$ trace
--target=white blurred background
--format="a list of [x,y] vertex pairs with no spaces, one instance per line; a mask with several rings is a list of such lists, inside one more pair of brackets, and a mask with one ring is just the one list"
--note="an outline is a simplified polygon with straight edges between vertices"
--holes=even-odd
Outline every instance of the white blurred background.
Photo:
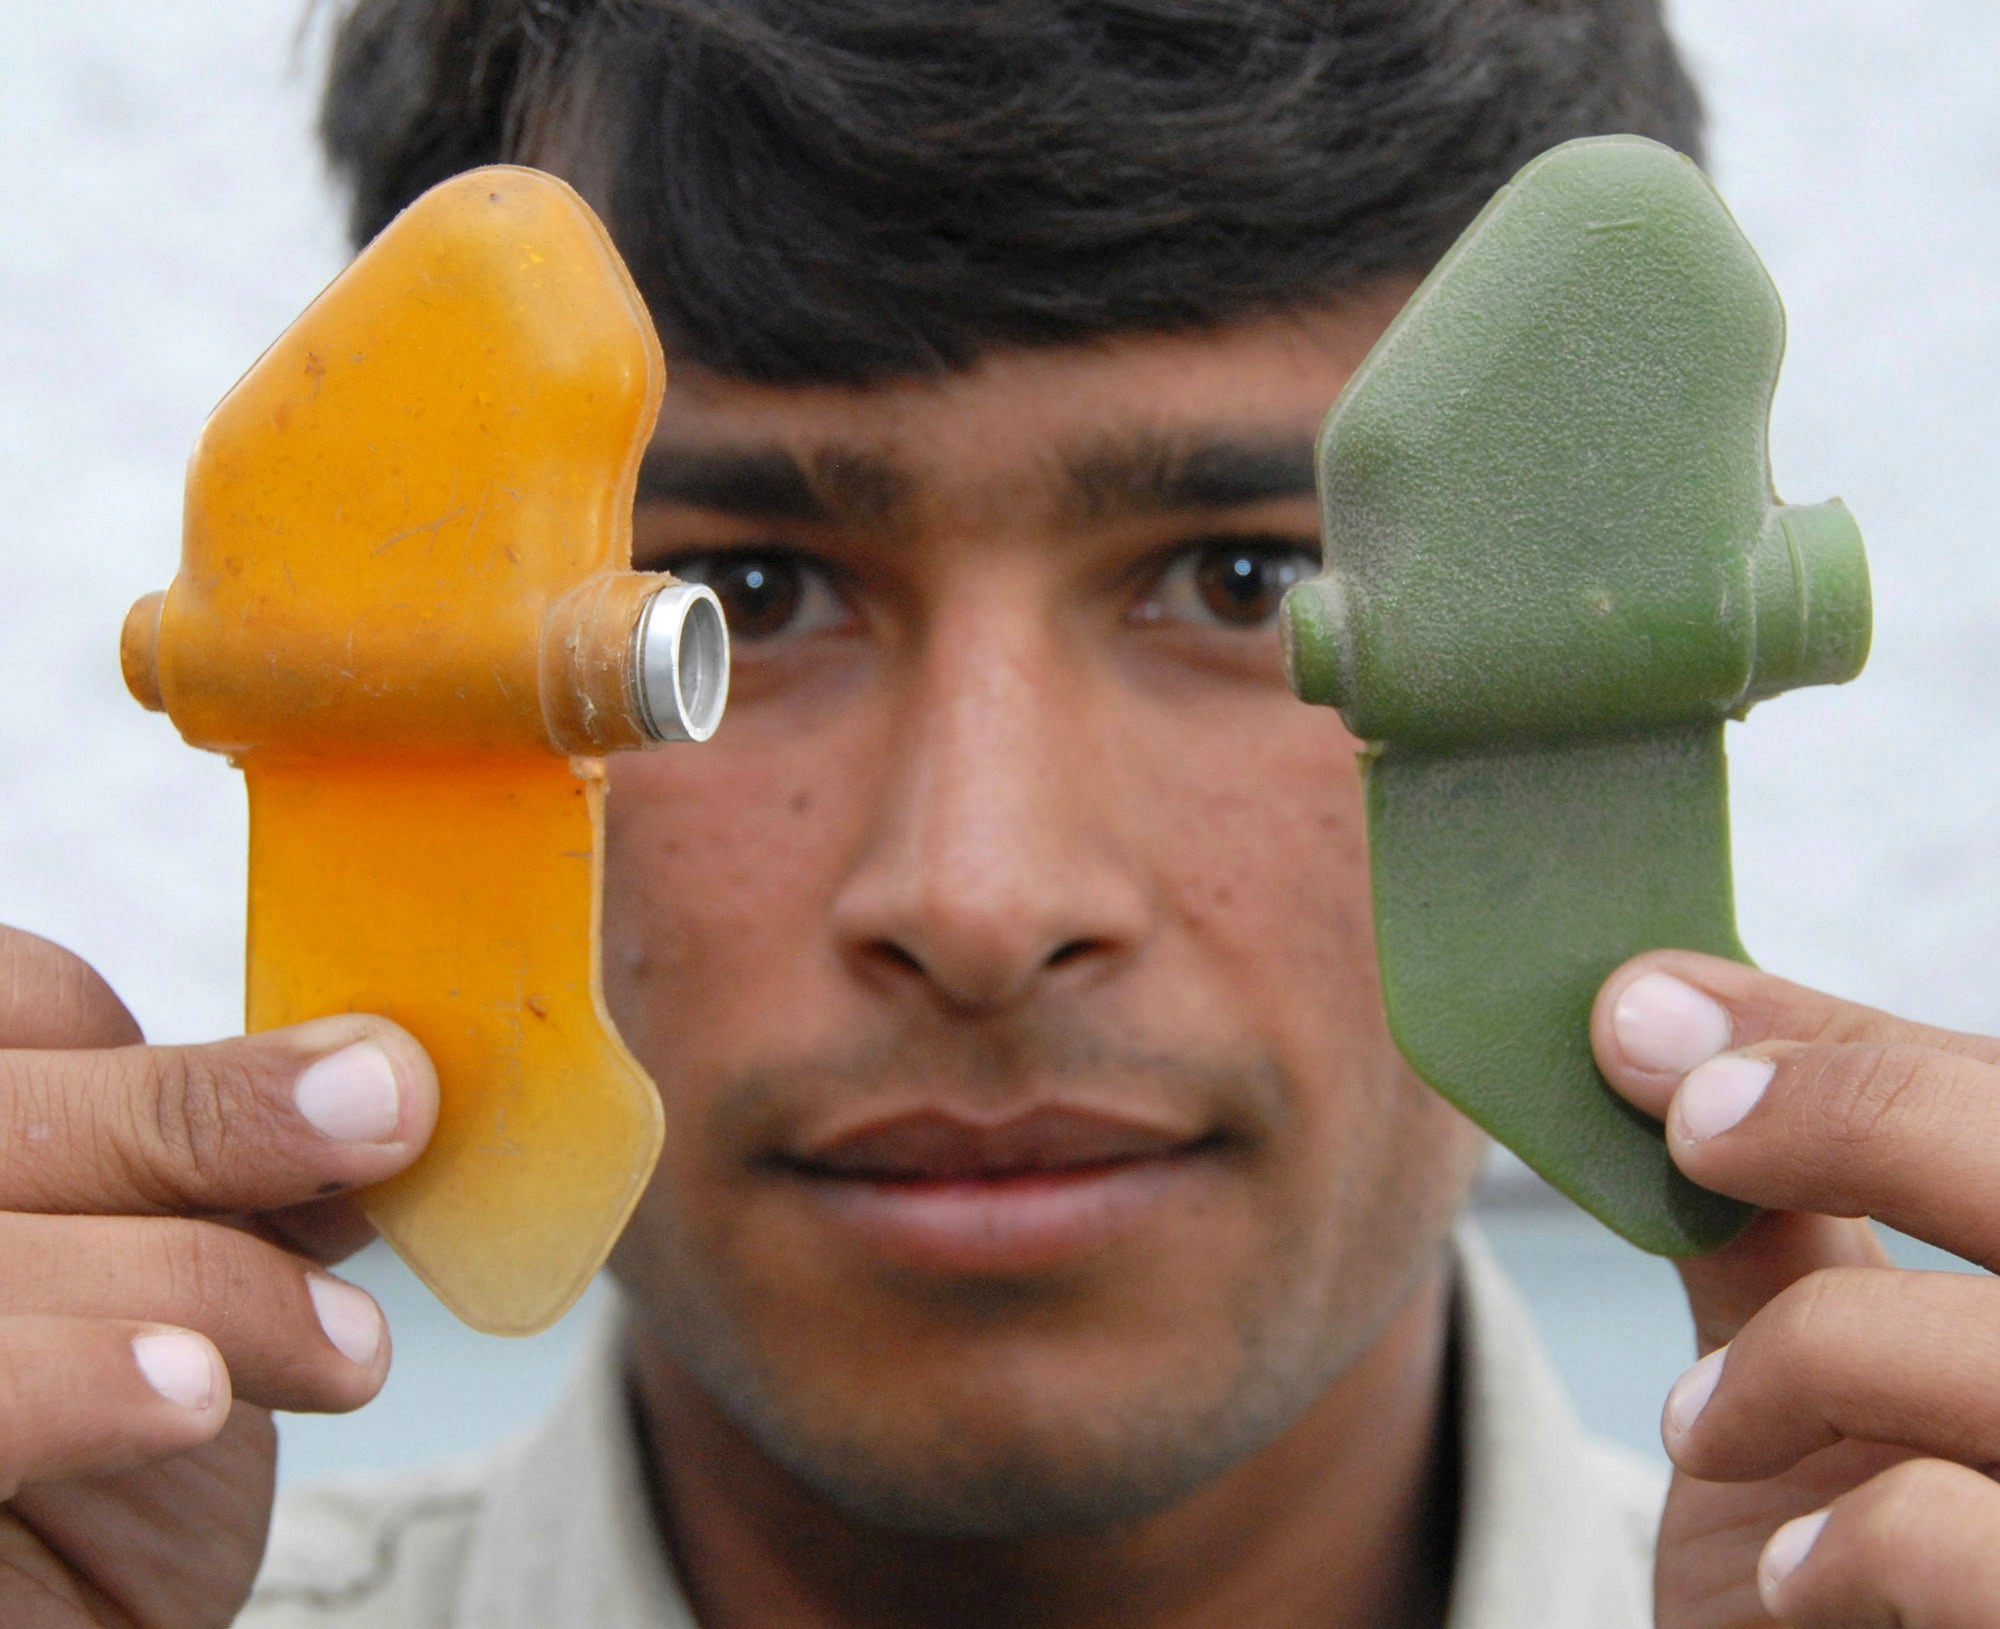
[[[125,607],[176,569],[181,463],[208,408],[345,260],[336,209],[309,137],[323,42],[296,0],[235,0],[226,8],[109,0],[67,8],[0,0],[0,500],[10,518],[0,554],[0,918],[67,943],[107,974],[156,1041],[210,1038],[240,1024],[244,817],[238,777],[128,700],[117,673],[116,638]],[[1764,966],[1926,1020],[2000,1033],[2000,555],[1987,536],[1985,484],[2000,423],[2000,9],[1989,0],[1674,0],[1671,14],[1711,105],[1711,170],[1786,298],[1791,341],[1773,426],[1773,466],[1786,499],[1847,498],[1869,543],[1878,612],[1874,658],[1854,687],[1781,697],[1731,734],[1742,936]],[[1690,1354],[1668,1271],[1503,1178],[1489,1222],[1531,1292],[1588,1421],[1651,1450],[1659,1396]],[[578,1321],[527,1344],[464,1333],[374,1252],[356,1273],[384,1298],[398,1336],[398,1369],[382,1399],[351,1422],[301,1421],[288,1433],[283,1475],[403,1462],[472,1447],[527,1422],[558,1382]]]

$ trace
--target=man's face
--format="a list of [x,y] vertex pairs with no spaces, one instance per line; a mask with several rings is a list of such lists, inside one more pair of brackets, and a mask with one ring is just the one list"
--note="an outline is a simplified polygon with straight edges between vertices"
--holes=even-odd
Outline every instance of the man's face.
[[651,1336],[762,1452],[850,1513],[923,1532],[1007,1534],[1119,1521],[1176,1500],[1271,1440],[1369,1348],[1428,1269],[1478,1158],[1475,1136],[1401,1067],[1378,1012],[1354,743],[1331,712],[1297,704],[1283,681],[1274,619],[1280,593],[1317,555],[1310,449],[1320,417],[1406,291],[1397,288],[1309,315],[1177,336],[995,355],[963,375],[862,389],[761,387],[685,369],[674,378],[640,490],[634,560],[713,582],[732,615],[735,669],[728,719],[710,746],[620,757],[612,768],[605,917],[607,991],[619,1027],[665,1097],[665,1156],[616,1261]]

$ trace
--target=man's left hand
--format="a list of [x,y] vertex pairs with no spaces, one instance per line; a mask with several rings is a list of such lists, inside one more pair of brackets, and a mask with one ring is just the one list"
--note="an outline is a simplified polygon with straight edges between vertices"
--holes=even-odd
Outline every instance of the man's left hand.
[[1732,962],[1668,951],[1628,962],[1603,987],[1592,1018],[1599,1067],[1630,1101],[1664,1120],[1673,1159],[1694,1181],[1768,1209],[1740,1240],[1708,1257],[1679,1263],[1703,1356],[1669,1394],[1662,1433],[1677,1470],[1661,1532],[1656,1608],[1661,1629],[1719,1629],[1758,1624],[1991,1629],[2000,1616],[2000,1284],[1987,1275],[1897,1269],[1863,1218],[1869,1216],[1993,1271],[2000,1254],[2000,1041],[1921,1026],[1827,997]]

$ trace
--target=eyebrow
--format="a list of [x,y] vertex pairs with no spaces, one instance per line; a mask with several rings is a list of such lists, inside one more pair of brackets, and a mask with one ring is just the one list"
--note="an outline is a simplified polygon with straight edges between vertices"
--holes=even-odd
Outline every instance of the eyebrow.
[[842,445],[822,446],[803,458],[786,447],[772,445],[748,448],[649,447],[642,457],[635,496],[639,503],[674,503],[753,520],[886,525],[909,509],[916,485],[910,473],[877,451]]
[[[1275,432],[1139,430],[1096,437],[1058,452],[1064,510],[1087,522],[1190,510],[1220,510],[1312,495],[1316,487],[1313,437]],[[637,480],[637,502],[677,504],[744,519],[885,527],[908,516],[919,484],[910,470],[880,451],[843,444],[825,445],[803,455],[780,444],[753,447],[652,446],[643,454]]]
[[1172,433],[1145,431],[1103,438],[1073,451],[1064,459],[1073,507],[1088,520],[1196,509],[1225,509],[1312,495],[1315,490],[1315,450],[1313,437],[1283,434],[1206,431]]

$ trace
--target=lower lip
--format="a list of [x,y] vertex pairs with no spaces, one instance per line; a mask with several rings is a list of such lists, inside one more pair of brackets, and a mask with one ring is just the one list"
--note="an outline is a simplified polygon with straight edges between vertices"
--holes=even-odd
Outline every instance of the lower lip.
[[904,1267],[939,1274],[1014,1276],[1056,1269],[1100,1250],[1169,1204],[1207,1162],[1193,1155],[988,1179],[907,1182],[809,1176],[801,1178],[828,1222],[880,1257]]

